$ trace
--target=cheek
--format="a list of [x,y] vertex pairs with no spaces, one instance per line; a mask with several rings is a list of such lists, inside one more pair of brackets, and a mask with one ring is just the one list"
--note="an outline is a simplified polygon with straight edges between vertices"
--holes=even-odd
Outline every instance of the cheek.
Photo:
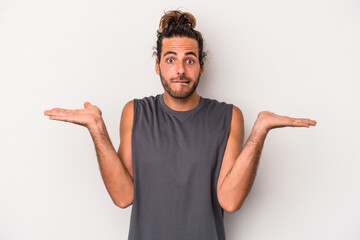
[[174,68],[168,65],[164,64],[162,65],[160,65],[161,70],[161,74],[164,76],[166,76],[174,74],[173,71],[174,73]]
[[191,75],[196,77],[197,76],[200,74],[200,68],[196,66],[190,68],[189,69],[188,73],[191,74]]

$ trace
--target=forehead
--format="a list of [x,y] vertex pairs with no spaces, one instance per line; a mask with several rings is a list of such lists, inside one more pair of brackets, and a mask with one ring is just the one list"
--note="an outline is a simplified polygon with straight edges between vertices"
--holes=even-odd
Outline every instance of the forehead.
[[173,51],[177,53],[182,53],[191,52],[198,53],[198,44],[196,40],[191,38],[183,37],[173,37],[171,38],[164,38],[162,42],[162,54],[166,53],[168,51]]

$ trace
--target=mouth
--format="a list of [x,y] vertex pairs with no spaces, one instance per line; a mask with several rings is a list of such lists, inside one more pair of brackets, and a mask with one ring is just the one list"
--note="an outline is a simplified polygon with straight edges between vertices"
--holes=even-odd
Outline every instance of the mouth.
[[187,84],[191,82],[189,81],[174,81],[174,83],[178,83]]

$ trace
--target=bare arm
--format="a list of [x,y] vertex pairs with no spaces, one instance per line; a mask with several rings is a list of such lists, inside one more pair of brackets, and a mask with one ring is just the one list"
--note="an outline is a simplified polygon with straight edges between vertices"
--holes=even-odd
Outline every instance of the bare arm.
[[[218,192],[219,200],[222,204],[224,209],[229,212],[234,212],[240,209],[253,184],[256,174],[261,153],[267,133],[274,128],[285,127],[289,126],[296,127],[307,127],[316,125],[316,121],[308,119],[292,118],[285,116],[280,116],[270,112],[264,111],[259,114],[246,144],[241,152],[235,160],[225,160],[229,162],[234,162],[232,166],[229,170],[223,170],[227,173],[219,184]],[[230,145],[228,144],[227,148],[230,151],[238,152],[238,147],[232,147],[231,144],[236,145],[236,138],[229,140]],[[234,124],[236,129],[238,128],[235,120]],[[233,136],[241,136],[241,134],[236,134]],[[227,153],[227,157],[231,155],[231,153]]]
[[[69,122],[81,125],[87,127],[93,140],[102,177],[107,190],[115,204],[124,209],[132,203],[133,195],[133,179],[122,160],[115,150],[110,139],[104,122],[102,118],[100,109],[87,102],[84,105],[85,109],[71,110],[56,108],[51,110],[47,110],[43,113],[49,116],[51,120],[56,120]],[[124,142],[129,142],[127,138],[131,137],[132,120],[132,104],[127,104],[124,108],[122,115],[121,124]],[[119,153],[122,145],[124,149],[130,147],[126,144],[121,144],[120,142]]]

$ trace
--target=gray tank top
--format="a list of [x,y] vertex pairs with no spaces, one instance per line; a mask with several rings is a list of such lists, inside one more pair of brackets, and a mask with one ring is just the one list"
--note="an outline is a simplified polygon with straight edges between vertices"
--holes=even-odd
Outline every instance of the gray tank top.
[[134,100],[134,113],[132,133],[132,160],[134,183],[134,197],[132,206],[128,240],[225,240],[224,217],[224,211],[217,200],[217,181],[230,129],[233,105],[211,99],[200,97],[200,102],[194,109],[187,111],[174,111],[164,103],[163,94]]

